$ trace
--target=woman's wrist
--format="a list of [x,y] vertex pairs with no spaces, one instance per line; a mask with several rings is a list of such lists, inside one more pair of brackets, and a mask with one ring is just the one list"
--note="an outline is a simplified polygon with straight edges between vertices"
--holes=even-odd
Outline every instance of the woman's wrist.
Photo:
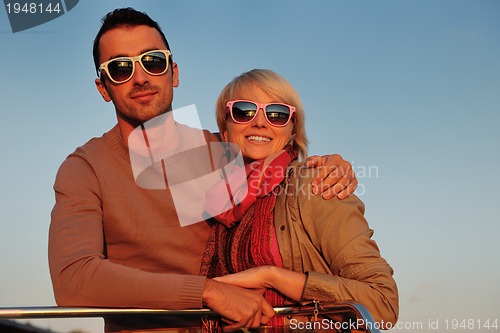
[[268,288],[276,289],[288,297],[298,302],[301,299],[302,291],[305,286],[306,278],[306,274],[299,272],[290,271],[280,267],[274,266],[269,266],[266,270],[265,277],[264,275],[265,282],[269,285]]
[[281,272],[282,268],[275,266],[266,266],[265,275],[265,283],[267,284],[267,288],[274,289],[278,289],[278,281],[280,281]]

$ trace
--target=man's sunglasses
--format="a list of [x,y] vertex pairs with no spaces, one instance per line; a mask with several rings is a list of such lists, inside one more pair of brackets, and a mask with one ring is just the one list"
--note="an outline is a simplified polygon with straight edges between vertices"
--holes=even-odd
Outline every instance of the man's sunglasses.
[[135,66],[136,62],[139,62],[144,71],[151,75],[163,75],[168,69],[169,57],[172,53],[168,50],[152,50],[133,57],[118,57],[107,61],[101,64],[98,70],[98,76],[101,78],[102,71],[104,70],[111,81],[117,84],[123,83],[129,80],[133,75],[135,71]]
[[256,116],[259,109],[264,110],[265,117],[268,123],[277,127],[282,127],[287,125],[292,118],[295,111],[295,107],[282,103],[271,103],[263,104],[245,100],[235,100],[227,103],[232,120],[236,123],[241,124],[246,124],[252,121]]

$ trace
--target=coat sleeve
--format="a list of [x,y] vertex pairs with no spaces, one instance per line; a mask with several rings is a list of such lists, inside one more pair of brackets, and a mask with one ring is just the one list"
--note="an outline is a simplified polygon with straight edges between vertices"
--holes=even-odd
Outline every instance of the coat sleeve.
[[[337,197],[330,200],[325,200],[320,196],[311,195],[306,191],[298,195],[298,218],[302,222],[304,229],[328,266],[332,274],[309,271],[305,287],[302,295],[304,300],[343,301],[352,300],[363,304],[370,312],[377,322],[395,324],[398,316],[398,292],[396,284],[392,276],[394,271],[381,255],[376,242],[371,239],[373,233],[364,217],[364,205],[355,195],[340,201]],[[300,180],[303,189],[309,183],[311,178],[307,177]]]

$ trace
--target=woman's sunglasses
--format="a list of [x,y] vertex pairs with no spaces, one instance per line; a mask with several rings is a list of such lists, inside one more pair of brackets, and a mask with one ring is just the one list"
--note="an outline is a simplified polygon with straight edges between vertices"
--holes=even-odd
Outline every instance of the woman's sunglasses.
[[119,84],[128,81],[133,75],[135,71],[135,66],[136,62],[139,62],[144,71],[151,75],[163,75],[168,69],[169,56],[171,56],[171,52],[168,50],[152,50],[133,57],[120,57],[109,60],[101,64],[97,73],[100,78],[103,70],[105,71],[107,75],[114,83]]
[[277,127],[282,127],[287,125],[290,121],[295,111],[295,107],[282,103],[271,103],[263,104],[245,100],[235,100],[227,103],[232,120],[236,123],[241,124],[246,124],[252,121],[256,116],[259,109],[264,110],[265,117],[268,123]]

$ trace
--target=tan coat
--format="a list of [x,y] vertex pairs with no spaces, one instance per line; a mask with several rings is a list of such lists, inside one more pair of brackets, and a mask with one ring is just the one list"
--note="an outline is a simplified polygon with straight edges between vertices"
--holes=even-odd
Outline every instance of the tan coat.
[[376,243],[371,237],[373,233],[364,217],[364,205],[355,195],[343,200],[334,199],[325,200],[320,196],[312,194],[310,185],[315,170],[305,168],[295,161],[291,167],[277,200],[274,213],[276,233],[284,268],[300,272],[308,272],[308,277],[302,295],[303,300],[332,301],[343,301],[352,300],[362,304],[366,307],[377,322],[396,323],[398,315],[398,293],[396,283],[392,277],[393,271],[389,264],[382,258]]

